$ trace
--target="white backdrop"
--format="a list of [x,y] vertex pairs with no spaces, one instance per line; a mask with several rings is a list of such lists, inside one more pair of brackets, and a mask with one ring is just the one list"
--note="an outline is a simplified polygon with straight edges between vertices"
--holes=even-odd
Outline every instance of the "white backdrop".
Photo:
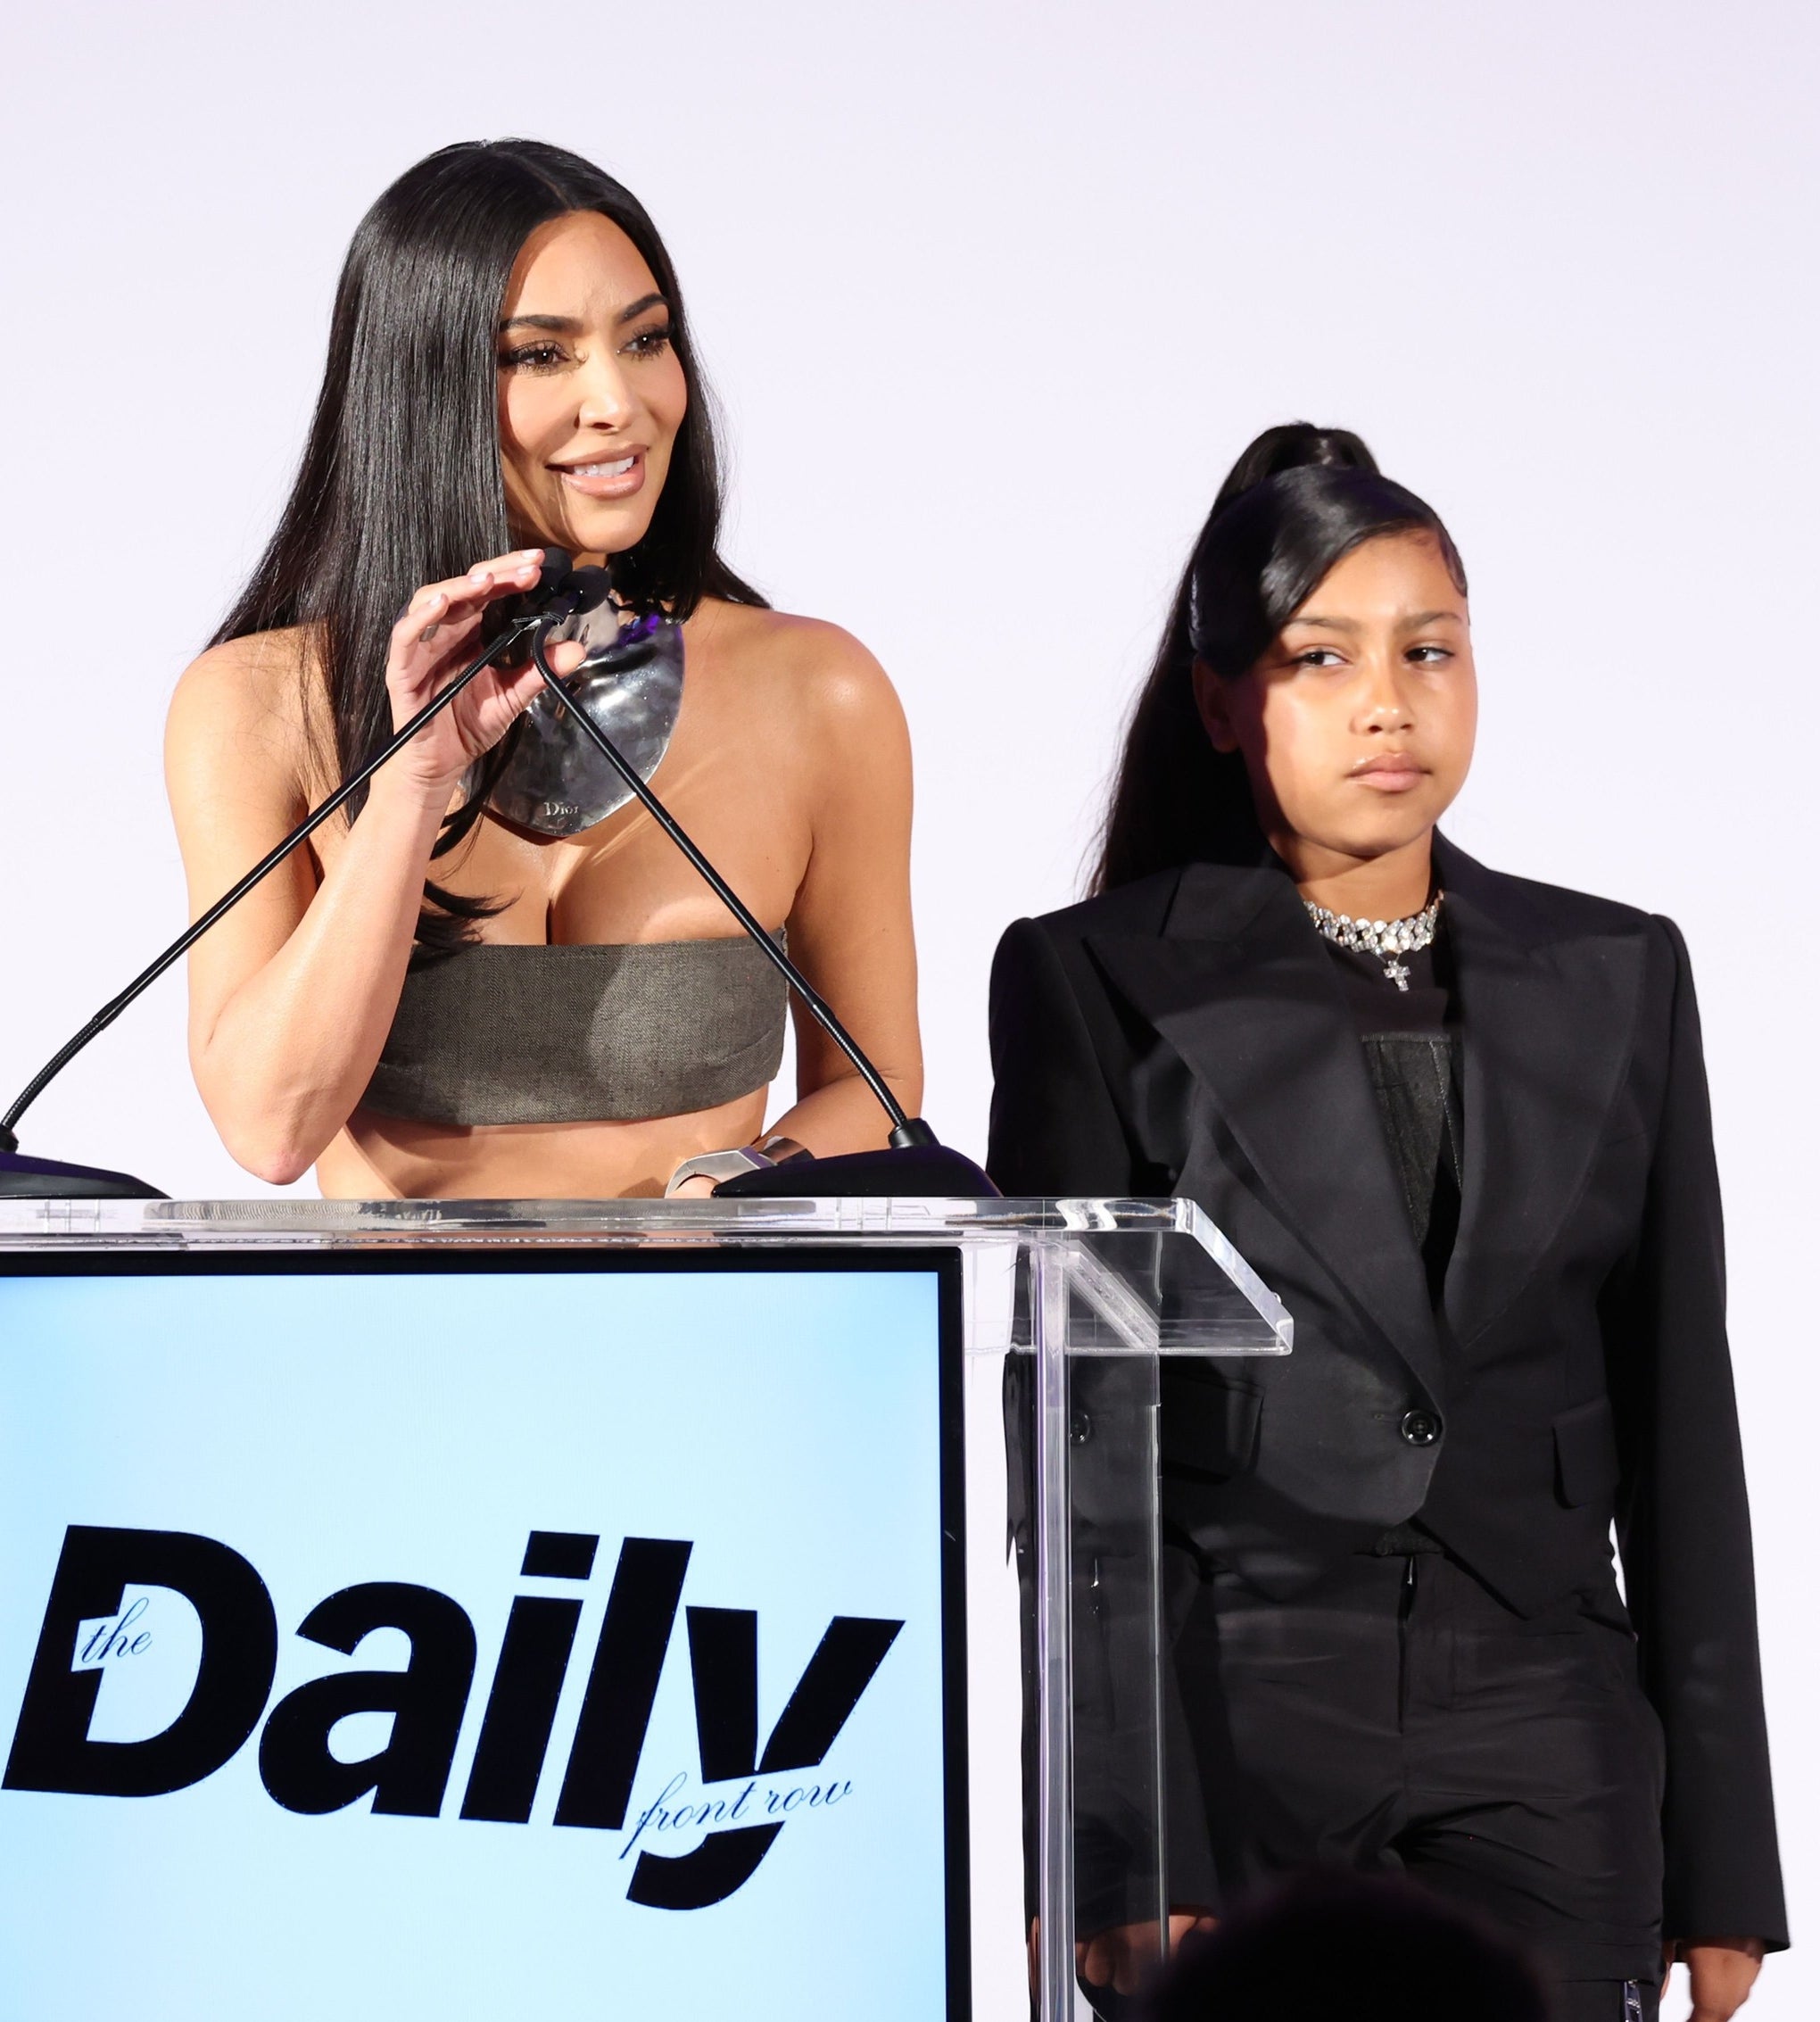
[[[1815,222],[1819,28],[1799,0],[1481,5],[1277,0],[1275,4],[699,4],[550,12],[445,0],[275,8],[78,3],[23,12],[8,33],[4,344],[11,459],[0,564],[16,642],[7,659],[0,852],[12,917],[0,957],[0,1077],[9,1092],[180,923],[183,895],[158,772],[165,701],[270,526],[315,391],[335,272],[356,219],[393,174],[449,139],[525,132],[590,153],[641,193],[673,246],[737,456],[732,554],[782,605],[843,622],[880,654],[906,696],[919,757],[917,884],[931,1119],[976,1151],[985,1135],[985,969],[1005,920],[1072,897],[1120,717],[1157,632],[1165,593],[1225,467],[1258,427],[1297,416],[1353,427],[1449,519],[1471,569],[1485,707],[1480,759],[1451,830],[1491,863],[1645,904],[1683,923],[1700,980],[1731,1227],[1734,1337],[1757,1505],[1768,1670],[1791,1893],[1799,1925],[1820,1864],[1820,1783],[1802,1689],[1816,1660],[1808,1447],[1820,1404],[1804,1264],[1820,1197],[1808,1034],[1820,990],[1808,892],[1816,756]],[[175,1194],[259,1192],[218,1148],[183,1065],[181,982],[173,978],[63,1080],[30,1116],[27,1148],[138,1169]],[[1791,2019],[1820,2010],[1820,1956],[1809,1949],[1770,1968],[1752,2015]]]

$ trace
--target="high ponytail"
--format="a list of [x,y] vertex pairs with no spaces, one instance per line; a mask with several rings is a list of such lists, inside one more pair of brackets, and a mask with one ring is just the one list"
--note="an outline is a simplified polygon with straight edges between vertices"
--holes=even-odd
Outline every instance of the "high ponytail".
[[1300,420],[1265,429],[1243,452],[1223,483],[1212,509],[1210,521],[1217,518],[1242,494],[1271,477],[1297,468],[1350,468],[1377,476],[1379,466],[1361,437],[1348,430],[1320,428]]
[[1332,568],[1364,541],[1389,535],[1424,532],[1435,538],[1461,593],[1467,580],[1457,550],[1435,512],[1416,495],[1382,476],[1368,446],[1353,432],[1296,422],[1269,428],[1246,448],[1222,485],[1177,591],[1156,658],[1131,714],[1089,890],[1098,892],[1187,862],[1254,863],[1265,849],[1241,757],[1213,750],[1194,698],[1192,667],[1197,659],[1228,681],[1246,675]]

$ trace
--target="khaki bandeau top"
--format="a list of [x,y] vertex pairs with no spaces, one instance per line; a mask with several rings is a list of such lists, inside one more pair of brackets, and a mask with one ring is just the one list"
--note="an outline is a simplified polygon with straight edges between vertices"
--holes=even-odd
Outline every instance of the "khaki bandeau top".
[[639,1120],[712,1108],[766,1086],[781,1065],[788,1003],[787,984],[759,949],[744,937],[608,945],[474,945],[412,970],[362,1106],[389,1115],[455,1126]]

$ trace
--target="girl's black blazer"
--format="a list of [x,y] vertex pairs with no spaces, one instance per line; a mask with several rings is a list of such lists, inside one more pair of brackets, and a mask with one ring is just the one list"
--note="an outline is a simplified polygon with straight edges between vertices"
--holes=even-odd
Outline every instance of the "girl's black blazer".
[[988,1169],[1006,1195],[1189,1197],[1200,1204],[1294,1315],[1295,1350],[1287,1358],[1176,1363],[1165,1374],[1162,1442],[1166,1530],[1196,1556],[1284,1596],[1413,1513],[1521,1614],[1609,1583],[1615,1522],[1645,1690],[1662,1720],[1667,1750],[1665,1929],[1680,1937],[1750,1935],[1786,1943],[1758,1671],[1749,1514],[1725,1322],[1723,1235],[1699,1021],[1685,947],[1673,924],[1620,905],[1489,871],[1437,837],[1436,861],[1463,1036],[1465,1142],[1460,1224],[1438,1309],[1430,1299],[1341,982],[1283,869],[1189,864],[1007,930],[993,965],[990,1024],[995,1080]]

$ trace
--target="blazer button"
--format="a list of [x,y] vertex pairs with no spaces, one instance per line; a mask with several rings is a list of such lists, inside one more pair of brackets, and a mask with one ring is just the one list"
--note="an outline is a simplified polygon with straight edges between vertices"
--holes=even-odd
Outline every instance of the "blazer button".
[[1441,1436],[1443,1426],[1439,1415],[1425,1410],[1412,1410],[1402,1416],[1399,1428],[1402,1438],[1411,1446],[1425,1447],[1435,1444]]

